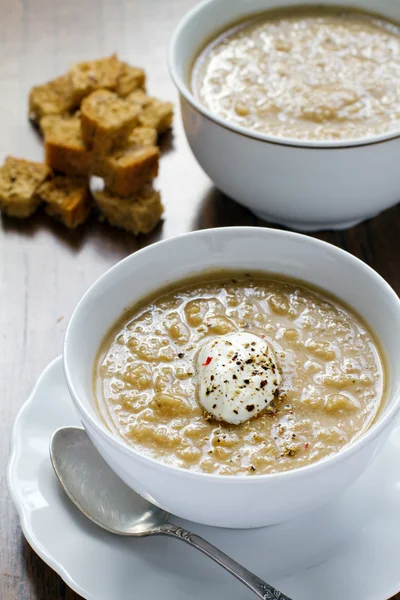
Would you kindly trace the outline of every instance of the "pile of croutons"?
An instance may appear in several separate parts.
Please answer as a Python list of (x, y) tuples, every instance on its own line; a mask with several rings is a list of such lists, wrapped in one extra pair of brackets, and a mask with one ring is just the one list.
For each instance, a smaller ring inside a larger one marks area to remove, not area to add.
[[(172, 125), (173, 109), (172, 104), (146, 95), (146, 76), (142, 69), (131, 66), (112, 55), (106, 58), (75, 64), (67, 74), (31, 90), (29, 98), (29, 118), (39, 129), (44, 139), (46, 165), (8, 156), (0, 170), (0, 208), (6, 215), (22, 218), (30, 217), (41, 203), (49, 215), (60, 220), (68, 227), (73, 228), (85, 221), (95, 203), (101, 215), (112, 225), (137, 234), (150, 232), (160, 221), (163, 211), (160, 195), (152, 186), (152, 180), (157, 176), (160, 156), (158, 138)], [(91, 194), (89, 184), (90, 176), (98, 176), (104, 180), (104, 189)]]

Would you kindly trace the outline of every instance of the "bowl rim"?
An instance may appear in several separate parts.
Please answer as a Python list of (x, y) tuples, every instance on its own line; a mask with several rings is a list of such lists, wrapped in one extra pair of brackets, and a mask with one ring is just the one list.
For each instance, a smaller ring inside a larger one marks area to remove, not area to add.
[[(207, 7), (222, 0), (202, 0), (191, 9), (185, 13), (174, 30), (168, 49), (168, 68), (172, 79), (179, 92), (189, 104), (210, 121), (224, 128), (243, 137), (275, 145), (307, 149), (331, 150), (336, 149), (346, 149), (380, 144), (400, 138), (400, 125), (392, 131), (376, 135), (338, 140), (302, 140), (298, 138), (283, 137), (271, 135), (261, 132), (256, 132), (224, 119), (213, 113), (199, 101), (192, 92), (188, 83), (179, 73), (176, 63), (177, 49), (181, 35), (190, 22), (194, 20)], [(227, 29), (231, 23), (228, 16), (226, 23)], [(212, 27), (210, 29), (210, 38), (213, 34)], [(249, 17), (254, 14), (249, 10)]]
[(365, 272), (372, 282), (379, 286), (390, 301), (396, 304), (400, 316), (400, 299), (388, 283), (374, 270), (362, 261), (344, 250), (326, 242), (306, 235), (284, 230), (253, 227), (222, 227), (194, 231), (160, 241), (141, 249), (125, 258), (109, 269), (92, 284), (82, 297), (72, 314), (66, 330), (63, 347), (63, 365), (66, 382), (75, 406), (82, 417), (84, 426), (88, 423), (108, 445), (112, 446), (115, 450), (146, 465), (150, 468), (189, 478), (229, 482), (228, 485), (237, 484), (244, 481), (261, 483), (274, 480), (283, 480), (289, 477), (293, 479), (315, 473), (332, 467), (339, 461), (347, 460), (377, 437), (393, 420), (400, 408), (400, 388), (393, 392), (393, 401), (387, 411), (383, 412), (368, 430), (356, 440), (335, 453), (318, 461), (295, 469), (274, 473), (259, 474), (250, 476), (245, 474), (233, 475), (224, 475), (193, 471), (180, 467), (171, 465), (141, 453), (109, 430), (102, 422), (100, 416), (93, 417), (81, 401), (74, 385), (73, 369), (71, 369), (68, 359), (69, 351), (69, 344), (75, 328), (75, 322), (78, 318), (83, 305), (89, 301), (94, 290), (103, 285), (113, 273), (125, 269), (127, 264), (135, 260), (138, 255), (142, 256), (175, 244), (178, 239), (224, 235), (251, 234), (255, 230), (262, 235), (295, 238), (315, 247), (316, 251), (328, 250), (341, 260), (348, 260)]

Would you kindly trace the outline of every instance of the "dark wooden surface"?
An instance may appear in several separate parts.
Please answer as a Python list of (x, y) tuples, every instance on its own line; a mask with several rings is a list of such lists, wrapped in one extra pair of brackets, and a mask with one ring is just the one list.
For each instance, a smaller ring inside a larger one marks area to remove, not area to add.
[[(39, 214), (26, 224), (3, 219), (0, 228), (0, 600), (77, 600), (78, 596), (69, 590), (57, 575), (39, 559), (24, 540), (16, 513), (8, 494), (5, 478), (11, 424), (41, 371), (60, 352), (66, 324), (76, 303), (90, 284), (109, 267), (141, 246), (194, 229), (232, 225), (267, 226), (237, 204), (217, 192), (190, 153), (177, 115), (173, 134), (164, 140), (160, 175), (157, 184), (162, 193), (166, 209), (165, 221), (153, 235), (137, 240), (129, 235), (109, 228), (94, 221), (76, 232), (70, 232)], [(168, 75), (166, 60), (166, 49), (173, 28), (184, 12), (194, 4), (194, 0), (71, 0), (64, 2), (49, 0), (1, 0), (0, 7), (0, 159), (9, 154), (40, 160), (43, 154), (39, 138), (28, 123), (26, 115), (27, 94), (31, 86), (60, 74), (73, 62), (114, 52), (147, 70), (151, 94), (176, 101), (176, 94)], [(321, 232), (318, 237), (344, 248), (372, 266), (400, 293), (400, 209), (399, 205), (371, 221), (345, 232)]]

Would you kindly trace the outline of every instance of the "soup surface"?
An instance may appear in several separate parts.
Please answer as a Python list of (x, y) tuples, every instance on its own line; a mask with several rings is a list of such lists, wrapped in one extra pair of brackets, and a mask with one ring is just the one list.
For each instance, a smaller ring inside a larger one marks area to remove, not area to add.
[(251, 130), (277, 136), (310, 140), (334, 140), (357, 138), (390, 132), (400, 127), (400, 26), (365, 13), (330, 7), (318, 8), (297, 7), (268, 13), (235, 26), (218, 37), (203, 50), (195, 62), (192, 77), (192, 88), (195, 94), (210, 111), (222, 118)]
[[(358, 316), (334, 299), (295, 280), (279, 280), (262, 273), (246, 274), (224, 272), (178, 283), (133, 307), (104, 339), (94, 368), (94, 383), (100, 414), (110, 429), (141, 452), (169, 464), (203, 472), (231, 475), (273, 473), (307, 465), (335, 453), (365, 432), (376, 416), (383, 395), (384, 377), (381, 358), (373, 336)], [(198, 402), (199, 381), (195, 360), (202, 346), (211, 340), (235, 332), (248, 332), (267, 342), (274, 353), (280, 375), (280, 385), (272, 403), (256, 416), (240, 424), (233, 425), (215, 420)]]

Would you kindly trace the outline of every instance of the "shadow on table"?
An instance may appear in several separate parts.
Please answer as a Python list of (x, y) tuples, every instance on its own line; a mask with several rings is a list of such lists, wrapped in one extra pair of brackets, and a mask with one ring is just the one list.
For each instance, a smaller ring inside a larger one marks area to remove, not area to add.
[(216, 187), (211, 187), (204, 197), (200, 204), (199, 209), (192, 223), (192, 228), (196, 230), (216, 227), (239, 226), (256, 226), (261, 223), (259, 219), (248, 210), (221, 192)]
[[(376, 217), (347, 230), (335, 231), (330, 230), (311, 232), (306, 234), (330, 243), (346, 250), (368, 264), (382, 275), (396, 289), (400, 289), (400, 273), (398, 269), (398, 258), (400, 254), (400, 204), (385, 211)], [(222, 193), (214, 187), (210, 187), (200, 204), (199, 209), (192, 223), (192, 229), (202, 229), (214, 227), (243, 226), (271, 227), (281, 229), (287, 229), (281, 226), (263, 221), (254, 215), (248, 210)]]
[(163, 156), (174, 150), (175, 150), (174, 141), (174, 134), (173, 129), (169, 129), (159, 137), (158, 143), (160, 150), (162, 156)]
[(74, 229), (69, 229), (62, 224), (47, 216), (44, 211), (40, 210), (28, 219), (15, 219), (2, 216), (1, 221), (1, 228), (6, 234), (28, 238), (34, 238), (46, 234), (53, 235), (58, 241), (67, 246), (72, 253), (77, 253), (83, 246), (87, 244), (96, 246), (96, 251), (100, 254), (109, 254), (110, 252), (127, 255), (160, 239), (162, 235), (162, 223), (149, 235), (141, 235), (137, 237), (130, 233), (110, 226), (105, 222), (101, 222), (95, 212), (91, 215), (86, 223)]

